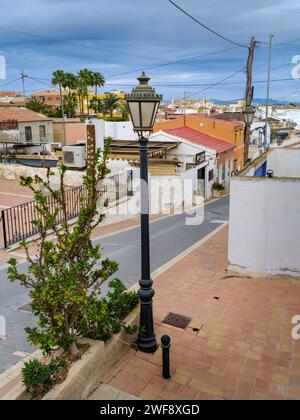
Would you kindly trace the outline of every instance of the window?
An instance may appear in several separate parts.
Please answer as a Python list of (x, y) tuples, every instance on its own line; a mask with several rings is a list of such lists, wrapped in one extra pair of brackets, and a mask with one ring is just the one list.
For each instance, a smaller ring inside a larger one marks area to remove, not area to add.
[(30, 126), (26, 126), (28, 127), (25, 127), (25, 138), (26, 142), (32, 142), (32, 130)]
[(214, 177), (214, 170), (213, 169), (209, 171), (209, 175), (208, 179), (209, 181), (213, 181)]
[(40, 139), (42, 139), (46, 137), (46, 127), (44, 125), (40, 125), (42, 126), (39, 126), (39, 129)]
[(196, 166), (200, 165), (201, 163), (205, 162), (205, 152), (200, 152), (202, 153), (198, 153), (196, 156)]

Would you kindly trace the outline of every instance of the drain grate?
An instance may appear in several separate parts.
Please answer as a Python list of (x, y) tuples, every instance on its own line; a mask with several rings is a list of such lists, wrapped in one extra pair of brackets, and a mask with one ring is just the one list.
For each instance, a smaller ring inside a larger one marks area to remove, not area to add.
[(174, 313), (169, 313), (166, 317), (162, 322), (162, 323), (170, 325), (176, 327), (180, 328), (185, 329), (191, 321), (191, 318), (190, 318), (186, 316)]

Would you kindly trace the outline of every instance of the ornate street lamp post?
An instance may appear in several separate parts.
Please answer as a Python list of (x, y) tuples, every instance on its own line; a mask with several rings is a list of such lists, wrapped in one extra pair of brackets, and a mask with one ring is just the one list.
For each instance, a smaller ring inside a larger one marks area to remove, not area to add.
[(150, 246), (149, 223), (149, 203), (148, 180), (148, 136), (153, 130), (156, 116), (162, 96), (155, 93), (155, 89), (148, 85), (150, 78), (143, 73), (138, 79), (139, 83), (132, 91), (131, 94), (126, 95), (126, 100), (128, 104), (133, 125), (134, 131), (138, 133), (140, 148), (140, 167), (141, 189), (141, 278), (139, 282), (140, 286), (138, 293), (141, 302), (140, 319), (140, 324), (141, 330), (138, 336), (138, 349), (144, 352), (151, 353), (156, 351), (158, 346), (154, 332), (152, 302), (154, 291), (152, 287), (153, 282), (151, 278), (150, 267)]
[(246, 165), (248, 161), (249, 157), (249, 153), (250, 135), (250, 129), (253, 122), (255, 111), (255, 107), (248, 105), (248, 107), (247, 105), (243, 111), (242, 111), (245, 124), (244, 139), (244, 165)]

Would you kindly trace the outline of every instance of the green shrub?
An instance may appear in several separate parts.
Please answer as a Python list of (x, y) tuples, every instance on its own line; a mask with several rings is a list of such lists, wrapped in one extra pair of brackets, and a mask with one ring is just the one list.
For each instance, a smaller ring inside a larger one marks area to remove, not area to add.
[(63, 360), (52, 360), (48, 365), (36, 359), (34, 359), (24, 363), (25, 366), (22, 370), (23, 383), (26, 387), (29, 394), (30, 399), (35, 399), (47, 393), (58, 380), (58, 376), (61, 371), (65, 371), (68, 366), (67, 362)]
[(107, 299), (109, 311), (111, 315), (117, 318), (122, 319), (127, 316), (130, 312), (139, 302), (139, 298), (136, 292), (129, 292), (124, 285), (119, 279), (113, 279), (109, 284), (110, 291), (108, 292)]
[[(21, 184), (30, 188), (34, 194), (36, 202), (36, 220), (31, 220), (39, 234), (37, 258), (31, 255), (31, 251), (27, 242), (23, 241), (20, 245), (24, 248), (29, 265), (25, 273), (19, 271), (16, 259), (12, 258), (9, 262), (8, 277), (11, 282), (17, 281), (29, 290), (32, 310), (38, 321), (35, 327), (26, 329), (28, 340), (46, 353), (50, 353), (56, 346), (60, 347), (71, 354), (75, 361), (79, 354), (77, 343), (79, 335), (75, 327), (76, 322), (83, 317), (85, 313), (93, 313), (103, 284), (118, 270), (118, 264), (108, 259), (101, 259), (101, 245), (92, 243), (91, 236), (92, 231), (104, 218), (103, 214), (98, 213), (97, 202), (101, 195), (98, 186), (108, 173), (107, 162), (110, 143), (108, 142), (104, 151), (97, 150), (91, 163), (83, 179), (84, 193), (78, 193), (77, 199), (80, 206), (80, 214), (75, 224), (71, 228), (68, 222), (67, 198), (66, 193), (65, 176), (67, 169), (63, 164), (60, 168), (60, 188), (54, 191), (51, 180), (54, 174), (48, 169), (46, 180), (38, 176), (23, 178)], [(63, 220), (58, 229), (57, 220), (59, 214)], [(49, 231), (55, 236), (55, 240), (48, 237)]]
[(225, 188), (223, 184), (218, 182), (214, 182), (212, 186), (212, 189), (218, 191), (224, 191), (225, 189)]
[(123, 320), (138, 303), (139, 298), (136, 292), (128, 292), (122, 282), (118, 279), (114, 279), (109, 284), (109, 291), (106, 298), (103, 298), (95, 301), (93, 305), (88, 307), (83, 317), (77, 322), (76, 327), (80, 334), (88, 338), (105, 341), (112, 337), (112, 335), (124, 330), (127, 334), (132, 334), (137, 331), (137, 327), (130, 327), (126, 326)]

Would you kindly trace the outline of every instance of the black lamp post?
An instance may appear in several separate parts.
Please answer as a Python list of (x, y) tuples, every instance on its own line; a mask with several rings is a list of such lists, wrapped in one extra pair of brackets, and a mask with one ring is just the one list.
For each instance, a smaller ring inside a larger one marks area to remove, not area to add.
[(253, 122), (255, 111), (255, 107), (251, 106), (252, 105), (247, 105), (243, 111), (242, 111), (245, 124), (244, 137), (244, 165), (246, 165), (248, 161), (249, 157), (249, 153), (250, 135), (250, 128)]
[(148, 180), (148, 136), (153, 130), (156, 116), (162, 96), (155, 93), (155, 89), (148, 85), (150, 78), (143, 72), (139, 79), (139, 84), (132, 90), (131, 94), (126, 95), (126, 100), (128, 104), (133, 125), (134, 131), (138, 133), (140, 148), (140, 167), (141, 189), (141, 278), (139, 282), (140, 286), (138, 293), (141, 302), (140, 319), (141, 330), (138, 336), (138, 349), (147, 353), (154, 353), (158, 346), (154, 332), (153, 318), (152, 299), (154, 295), (154, 291), (152, 288), (153, 282), (151, 278), (150, 267), (150, 246), (149, 223), (149, 203)]

